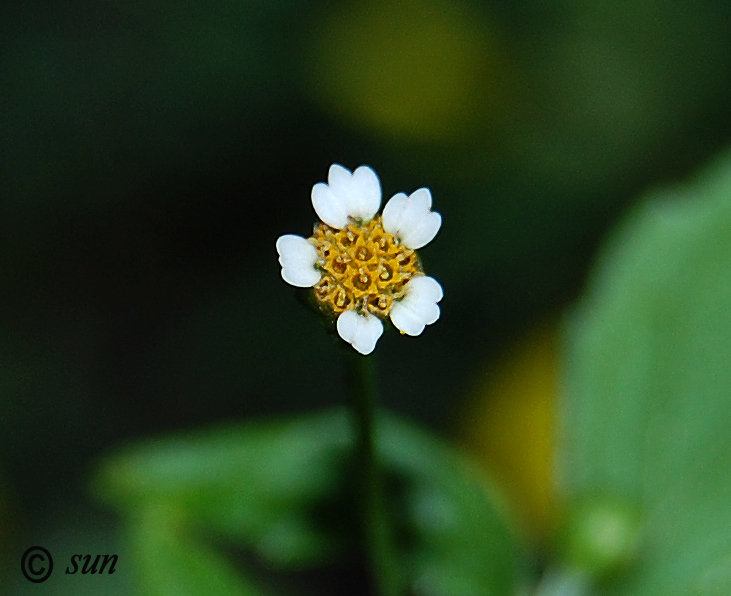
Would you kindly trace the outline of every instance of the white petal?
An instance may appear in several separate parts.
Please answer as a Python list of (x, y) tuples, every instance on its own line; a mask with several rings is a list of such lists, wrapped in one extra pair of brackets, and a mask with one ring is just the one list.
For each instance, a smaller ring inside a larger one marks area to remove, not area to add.
[(276, 243), (276, 248), (279, 254), (279, 262), (282, 267), (281, 274), (284, 280), (291, 285), (299, 287), (310, 287), (316, 284), (321, 278), (321, 273), (314, 267), (319, 257), (316, 248), (306, 239), (300, 236), (288, 234), (280, 237)]
[(430, 210), (432, 206), (432, 199), (430, 190), (426, 187), (415, 190), (409, 197), (408, 201), (416, 210), (425, 212)]
[(398, 302), (392, 308), (390, 315), (391, 321), (398, 329), (404, 333), (412, 336), (416, 336), (421, 334), (425, 328), (425, 324), (418, 315), (414, 313), (407, 307)]
[(408, 231), (402, 233), (402, 241), (408, 247), (415, 250), (421, 248), (430, 242), (435, 237), (441, 226), (442, 220), (441, 215), (436, 212), (429, 212), (420, 220), (416, 226)]
[(390, 313), (391, 320), (395, 326), (405, 334), (415, 336), (422, 333), (426, 325), (436, 322), (440, 315), (440, 310), (437, 304), (443, 297), (443, 291), (439, 283), (433, 278), (426, 276), (419, 276), (410, 280), (406, 286), (407, 295), (400, 301), (395, 302)]
[(336, 195), (333, 191), (327, 184), (321, 182), (314, 185), (311, 194), (312, 204), (320, 220), (332, 227), (339, 229), (345, 228), (348, 222), (348, 206), (345, 201), (345, 197)]
[(349, 216), (367, 221), (373, 218), (380, 206), (381, 200), (381, 190), (378, 178), (374, 171), (368, 166), (360, 166), (352, 173), (339, 164), (334, 164), (329, 168), (328, 179), (328, 184), (318, 183), (312, 188), (312, 202), (317, 214), (323, 222), (335, 228), (342, 229), (347, 225)]
[(354, 208), (350, 215), (365, 221), (370, 221), (380, 208), (381, 200), (381, 189), (380, 182), (375, 172), (369, 166), (361, 165), (353, 173), (351, 186), (352, 188)]
[(406, 206), (406, 202), (408, 198), (405, 193), (397, 193), (387, 202), (383, 210), (382, 217), (383, 226), (386, 231), (392, 234), (397, 235), (399, 229), (401, 224), (401, 220)]
[(417, 297), (429, 300), (435, 302), (439, 302), (443, 297), (443, 289), (437, 280), (429, 276), (422, 275), (413, 278), (408, 282), (407, 289), (407, 296)]
[(376, 317), (372, 315), (361, 315), (352, 310), (346, 310), (337, 318), (337, 329), (341, 338), (352, 345), (358, 352), (364, 355), (370, 354), (374, 348), (383, 331), (383, 326), (380, 320)]
[(418, 249), (429, 243), (436, 235), (441, 226), (441, 214), (431, 211), (432, 198), (429, 189), (422, 187), (407, 197), (404, 193), (398, 193), (391, 198), (384, 208), (383, 213), (383, 224), (386, 231), (399, 237), (406, 246), (413, 249)]

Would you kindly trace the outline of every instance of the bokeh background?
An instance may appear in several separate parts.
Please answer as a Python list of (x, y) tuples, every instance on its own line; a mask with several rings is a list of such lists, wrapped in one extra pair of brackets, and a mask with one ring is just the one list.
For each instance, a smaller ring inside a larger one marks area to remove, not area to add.
[(634, 2), (407, 0), (293, 2), (289, 0), (54, 2), (31, 1), (0, 7), (0, 520), (0, 545), (9, 570), (15, 568), (20, 543), (54, 540), (92, 550), (119, 548), (114, 516), (94, 502), (87, 489), (90, 472), (108, 450), (136, 439), (228, 421), (309, 412), (344, 402), (340, 359), (331, 339), (280, 278), (274, 243), (281, 233), (308, 234), (315, 219), (308, 194), (334, 161), (351, 168), (368, 163), (380, 174), (384, 197), (428, 185), (445, 222), (436, 240), (421, 252), (427, 269), (445, 288), (441, 320), (416, 339), (385, 333), (376, 351), (384, 405), (491, 458), (493, 470), (512, 470), (531, 535), (540, 536), (550, 524), (548, 467), (550, 402), (556, 377), (557, 321), (579, 296), (598, 247), (615, 223), (645, 189), (681, 180), (729, 143), (731, 70), (730, 4), (719, 0)]

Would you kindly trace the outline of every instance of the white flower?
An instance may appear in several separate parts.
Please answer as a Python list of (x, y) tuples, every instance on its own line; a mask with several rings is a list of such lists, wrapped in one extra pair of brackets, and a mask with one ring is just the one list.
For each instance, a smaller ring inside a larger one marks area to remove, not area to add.
[(430, 190), (422, 187), (407, 197), (404, 193), (398, 193), (391, 198), (384, 208), (383, 213), (383, 225), (385, 230), (396, 236), (400, 237), (405, 245), (415, 250), (421, 248), (430, 242), (436, 235), (441, 225), (441, 214), (431, 211), (432, 200)]
[(279, 255), (279, 262), (282, 267), (281, 274), (286, 282), (297, 287), (311, 287), (320, 280), (321, 273), (314, 267), (320, 257), (314, 245), (301, 236), (289, 234), (281, 236), (277, 241), (276, 246)]
[(425, 276), (412, 278), (406, 286), (406, 296), (400, 301), (394, 303), (390, 313), (390, 317), (394, 325), (404, 333), (413, 336), (420, 335), (424, 329), (425, 325), (434, 323), (440, 317), (440, 309), (437, 303), (443, 298), (443, 291), (439, 283), (431, 277)]
[(346, 310), (339, 315), (337, 322), (337, 329), (340, 337), (350, 344), (360, 353), (366, 355), (372, 352), (383, 331), (383, 325), (377, 317), (367, 314), (363, 315), (359, 314), (354, 310)]
[(334, 164), (329, 168), (328, 179), (328, 184), (320, 182), (314, 185), (311, 193), (312, 203), (317, 214), (323, 222), (337, 229), (343, 229), (348, 223), (349, 217), (366, 221), (372, 219), (379, 209), (381, 202), (381, 190), (380, 183), (376, 174), (370, 167), (364, 165), (357, 168), (353, 173), (338, 164)]
[(283, 280), (297, 287), (313, 287), (316, 299), (322, 311), (338, 320), (336, 326), (339, 336), (364, 355), (371, 353), (383, 331), (382, 319), (388, 317), (402, 333), (414, 336), (421, 334), (426, 325), (434, 323), (440, 316), (438, 303), (443, 297), (442, 288), (436, 280), (423, 274), (415, 249), (421, 248), (433, 239), (441, 226), (441, 214), (431, 211), (432, 199), (428, 188), (419, 189), (410, 195), (399, 193), (393, 196), (385, 206), (382, 217), (376, 215), (381, 203), (380, 183), (374, 171), (368, 166), (360, 166), (352, 173), (337, 163), (329, 168), (328, 183), (316, 183), (312, 190), (312, 204), (323, 223), (318, 224), (309, 240), (297, 235), (282, 235), (276, 243)]

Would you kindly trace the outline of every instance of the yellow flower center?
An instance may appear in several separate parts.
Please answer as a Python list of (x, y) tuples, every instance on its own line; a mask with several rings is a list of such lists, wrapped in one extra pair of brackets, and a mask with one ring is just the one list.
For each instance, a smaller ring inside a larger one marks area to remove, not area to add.
[(350, 308), (362, 312), (369, 312), (380, 317), (387, 316), (395, 300), (399, 300), (405, 296), (404, 286), (412, 277), (424, 274), (415, 251), (402, 245), (399, 239), (384, 230), (380, 215), (370, 221), (362, 224), (351, 220), (345, 229), (339, 230), (322, 223), (317, 225), (310, 240), (316, 248), (320, 257), (317, 265), (323, 273), (320, 281), (314, 286), (315, 296), (321, 309), (337, 315)]

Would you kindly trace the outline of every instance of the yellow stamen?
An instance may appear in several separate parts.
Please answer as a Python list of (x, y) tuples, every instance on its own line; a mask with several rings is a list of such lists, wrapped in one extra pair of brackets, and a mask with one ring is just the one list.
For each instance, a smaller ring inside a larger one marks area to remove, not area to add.
[(405, 294), (404, 286), (412, 277), (424, 274), (415, 251), (401, 245), (398, 239), (383, 229), (381, 217), (377, 216), (370, 221), (362, 224), (351, 220), (345, 229), (339, 230), (322, 223), (317, 225), (310, 240), (316, 248), (320, 257), (318, 264), (323, 274), (320, 281), (315, 286), (315, 296), (322, 310), (338, 315), (349, 307), (363, 313), (369, 312), (380, 317), (387, 317), (395, 301), (400, 300)]

